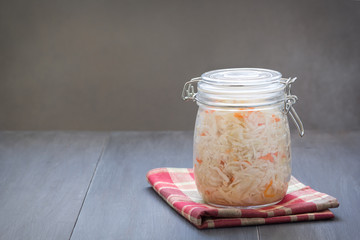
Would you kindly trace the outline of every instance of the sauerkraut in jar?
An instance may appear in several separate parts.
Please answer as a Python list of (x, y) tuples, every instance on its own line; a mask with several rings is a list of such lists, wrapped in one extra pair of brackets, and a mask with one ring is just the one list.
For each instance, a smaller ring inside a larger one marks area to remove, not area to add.
[[(295, 79), (282, 79), (280, 73), (272, 70), (242, 68), (238, 69), (231, 69), (217, 70), (205, 73), (201, 77), (187, 83), (184, 88), (183, 99), (189, 98), (196, 100), (199, 107), (195, 126), (194, 139), (194, 149), (193, 156), (195, 181), (200, 194), (207, 203), (219, 206), (232, 206), (248, 208), (267, 206), (277, 203), (285, 196), (291, 175), (290, 133), (287, 117), (287, 112), (296, 123), (301, 135), (303, 135), (303, 128), (301, 122), (291, 105), (297, 100), (296, 96), (290, 94), (290, 85)], [(194, 83), (197, 83), (197, 94), (194, 90)]]

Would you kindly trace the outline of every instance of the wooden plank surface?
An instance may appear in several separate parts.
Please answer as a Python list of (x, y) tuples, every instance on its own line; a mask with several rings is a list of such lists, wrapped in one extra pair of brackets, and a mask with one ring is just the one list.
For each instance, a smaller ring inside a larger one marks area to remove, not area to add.
[(293, 175), (306, 184), (319, 191), (327, 193), (337, 198), (340, 203), (340, 207), (332, 210), (336, 217), (332, 220), (297, 223), (260, 226), (260, 239), (300, 239), (359, 239), (360, 215), (360, 210), (359, 206), (360, 200), (360, 132), (332, 134), (327, 134), (311, 131), (307, 131), (306, 135), (301, 140), (299, 136), (292, 135), (293, 165)]
[[(293, 134), (293, 174), (301, 181), (317, 190), (325, 192), (337, 198), (341, 206), (333, 211), (337, 217), (333, 220), (323, 221), (229, 228), (206, 230), (198, 230), (168, 206), (149, 186), (145, 177), (148, 170), (159, 167), (192, 167), (192, 132), (124, 132), (112, 133), (109, 142), (107, 133), (65, 132), (0, 132), (0, 239), (106, 239), (297, 239), (357, 239), (359, 223), (357, 218), (360, 214), (358, 206), (360, 195), (360, 132), (328, 134), (308, 130), (303, 140)], [(100, 156), (106, 141), (108, 145)]]
[(112, 134), (110, 141), (99, 164), (91, 186), (72, 236), (72, 240), (85, 239), (83, 240), (100, 239), (229, 239), (257, 239), (256, 227), (230, 228), (206, 230), (198, 230), (168, 206), (149, 186), (145, 177), (148, 170), (159, 167), (192, 167), (192, 132), (124, 132)]
[(0, 240), (63, 239), (69, 239), (91, 179), (108, 135), (104, 133), (96, 133), (74, 132), (69, 133), (61, 132), (0, 132)]

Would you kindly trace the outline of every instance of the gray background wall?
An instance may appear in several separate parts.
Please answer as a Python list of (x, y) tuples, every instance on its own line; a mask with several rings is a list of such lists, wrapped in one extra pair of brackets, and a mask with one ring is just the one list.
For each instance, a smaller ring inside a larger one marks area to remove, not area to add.
[(44, 130), (53, 129), (76, 130), (180, 130), (193, 128), (197, 105), (182, 102), (180, 95), (184, 82), (211, 69), (234, 67), (260, 67), (278, 70), (285, 76), (299, 76), (293, 90), (301, 98), (296, 107), (307, 129), (318, 129), (336, 131), (360, 128), (360, 1), (341, 0), (337, 1), (209, 1), (151, 1), (147, 0), (127, 1), (0, 1), (0, 130)]

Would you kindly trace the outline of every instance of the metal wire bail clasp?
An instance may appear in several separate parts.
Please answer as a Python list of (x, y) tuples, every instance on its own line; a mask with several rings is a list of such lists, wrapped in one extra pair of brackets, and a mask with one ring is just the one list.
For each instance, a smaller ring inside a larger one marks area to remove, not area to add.
[(284, 81), (285, 86), (286, 84), (285, 90), (286, 96), (284, 104), (284, 110), (285, 114), (289, 114), (292, 120), (296, 126), (298, 130), (300, 136), (303, 137), (304, 133), (304, 128), (301, 120), (297, 113), (292, 105), (295, 104), (298, 99), (297, 96), (291, 94), (290, 89), (291, 91), (291, 84), (298, 78), (294, 77), (296, 78), (289, 78)]
[(195, 101), (195, 97), (197, 93), (196, 94), (194, 86), (201, 80), (201, 77), (196, 77), (198, 78), (194, 78), (189, 81), (185, 83), (182, 93), (182, 99), (185, 100), (190, 100)]

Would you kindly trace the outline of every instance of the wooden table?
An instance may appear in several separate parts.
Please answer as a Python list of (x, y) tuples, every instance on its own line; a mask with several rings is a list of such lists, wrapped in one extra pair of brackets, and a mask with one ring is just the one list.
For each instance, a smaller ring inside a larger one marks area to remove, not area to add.
[(311, 131), (307, 131), (305, 138), (292, 135), (293, 165), (293, 175), (315, 189), (329, 194), (339, 199), (340, 207), (333, 210), (336, 217), (331, 220), (204, 230), (198, 230), (168, 206), (149, 186), (145, 177), (148, 170), (159, 167), (192, 167), (192, 132), (0, 132), (0, 240), (27, 239), (74, 239), (95, 240), (110, 239), (309, 239), (359, 239), (360, 220), (360, 209), (360, 132), (352, 132), (332, 134)]

